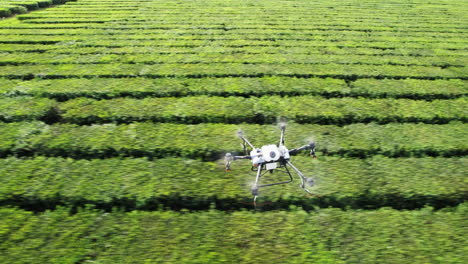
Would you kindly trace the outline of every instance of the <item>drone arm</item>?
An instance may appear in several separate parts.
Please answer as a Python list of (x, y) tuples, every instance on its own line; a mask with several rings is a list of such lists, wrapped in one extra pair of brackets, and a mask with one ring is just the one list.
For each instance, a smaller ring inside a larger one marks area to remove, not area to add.
[(243, 140), (244, 144), (245, 144), (249, 145), (252, 149), (253, 151), (255, 148), (243, 135), (242, 131), (238, 131), (238, 135), (240, 139), (241, 138)]
[(246, 155), (244, 156), (233, 156), (233, 160), (244, 159), (251, 159), (251, 156), (250, 155)]
[(286, 127), (283, 123), (280, 128), (281, 128), (281, 131), (280, 142), (279, 146), (283, 146), (284, 144), (284, 136)]
[[(287, 163), (299, 176), (301, 179), (301, 188), (302, 188), (307, 192), (311, 194), (313, 193), (306, 188), (305, 187), (305, 182), (309, 182), (309, 180), (312, 180), (304, 176), (302, 172), (298, 169), (288, 160)], [(313, 182), (313, 180), (311, 184), (312, 186)]]
[(246, 138), (241, 135), (238, 136), (245, 142), (243, 143), (245, 143), (251, 147), (252, 149), (256, 149), (255, 148)]
[(289, 150), (289, 152), (290, 154), (298, 152), (302, 150), (308, 149), (309, 147), (310, 146), (307, 145), (297, 148)]
[(240, 159), (250, 159), (252, 158), (248, 155), (242, 156), (234, 156), (230, 153), (226, 153), (225, 158), (225, 169), (226, 171), (230, 171), (231, 169), (231, 162)]
[(289, 150), (289, 153), (292, 154), (303, 150), (310, 149), (310, 155), (314, 157), (315, 159), (315, 146), (316, 146), (315, 142), (311, 142), (310, 144), (302, 146), (302, 147), (297, 148)]

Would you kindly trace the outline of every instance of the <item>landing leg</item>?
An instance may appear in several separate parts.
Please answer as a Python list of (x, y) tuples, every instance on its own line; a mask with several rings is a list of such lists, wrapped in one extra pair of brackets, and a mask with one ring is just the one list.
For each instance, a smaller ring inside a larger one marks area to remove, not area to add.
[(255, 199), (257, 195), (258, 197), (258, 190), (259, 188), (258, 183), (261, 176), (262, 166), (263, 165), (259, 165), (257, 171), (257, 173), (255, 183), (252, 187), (251, 189), (252, 193), (255, 197)]

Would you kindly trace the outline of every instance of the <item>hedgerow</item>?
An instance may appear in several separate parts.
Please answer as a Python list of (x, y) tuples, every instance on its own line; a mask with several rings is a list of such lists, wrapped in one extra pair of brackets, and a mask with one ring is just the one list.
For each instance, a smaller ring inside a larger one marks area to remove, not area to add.
[(86, 97), (98, 99), (106, 99), (122, 97), (144, 98), (149, 97), (178, 97), (194, 95), (233, 96), (249, 96), (280, 95), (287, 96), (310, 95), (319, 95), (327, 97), (356, 97), (379, 98), (389, 97), (431, 100), (436, 99), (452, 99), (468, 95), (466, 81), (458, 79), (448, 80), (420, 80), (360, 79), (347, 85), (344, 80), (329, 78), (309, 78), (273, 77), (247, 78), (162, 78), (158, 79), (140, 78), (93, 78), (89, 79), (77, 78), (48, 80), (40, 79), (35, 79), (27, 81), (0, 79), (0, 95), (9, 96), (16, 96), (21, 95), (39, 97), (46, 97), (64, 101), (78, 97)]
[(6, 1), (2, 1), (2, 4), (12, 5), (16, 5), (25, 7), (28, 11), (36, 10), (39, 9), (39, 1), (31, 0), (22, 0), (16, 1), (8, 0)]
[(1, 240), (0, 247), (4, 253), (0, 256), (0, 261), (7, 263), (53, 262), (62, 263), (90, 262), (107, 263), (304, 263), (355, 263), (365, 261), (371, 263), (463, 263), (465, 259), (466, 219), (466, 204), (451, 210), (434, 211), (429, 208), (412, 211), (399, 211), (386, 208), (375, 211), (360, 211), (332, 209), (319, 209), (311, 213), (292, 208), (290, 212), (280, 211), (258, 213), (245, 211), (229, 213), (213, 210), (202, 212), (146, 212), (136, 211), (128, 213), (117, 211), (110, 213), (89, 209), (81, 210), (71, 216), (65, 208), (49, 212), (34, 214), (13, 208), (1, 208), (0, 214), (3, 221), (7, 223), (4, 228), (5, 238)]
[[(226, 173), (221, 163), (205, 162), (175, 158), (168, 158), (151, 161), (144, 159), (119, 159), (77, 160), (58, 158), (36, 157), (32, 159), (9, 158), (0, 160), (0, 204), (15, 205), (34, 210), (51, 209), (58, 205), (73, 207), (91, 204), (108, 209), (118, 206), (129, 210), (138, 209), (151, 210), (162, 206), (174, 209), (208, 209), (212, 203), (219, 209), (235, 209), (252, 207), (252, 198), (249, 183), (255, 179), (247, 161), (240, 161), (233, 164), (233, 172)], [(281, 208), (286, 209), (291, 205), (299, 205), (310, 210), (313, 206), (326, 207), (378, 208), (388, 206), (400, 209), (412, 209), (430, 205), (439, 208), (459, 204), (468, 198), (467, 185), (464, 174), (468, 162), (467, 158), (404, 158), (396, 159), (377, 156), (366, 160), (328, 157), (321, 157), (317, 160), (305, 157), (293, 157), (292, 160), (307, 177), (313, 177), (318, 184), (314, 187), (310, 188), (315, 195), (310, 197), (298, 187), (300, 181), (296, 176), (293, 183), (277, 188), (262, 188), (259, 202), (270, 202), (262, 208)], [(263, 181), (268, 182), (283, 180), (288, 177), (284, 174), (277, 173), (264, 176)]]
[[(43, 43), (79, 41), (83, 46), (133, 46), (178, 47), (188, 47), (195, 48), (203, 45), (208, 41), (212, 42), (218, 46), (225, 47), (280, 47), (297, 48), (344, 47), (351, 48), (355, 47), (362, 48), (387, 49), (398, 49), (400, 44), (405, 43), (405, 48), (412, 49), (427, 49), (427, 42), (393, 42), (382, 40), (378, 41), (370, 40), (367, 42), (363, 40), (355, 39), (341, 41), (305, 40), (280, 40), (258, 39), (218, 39), (178, 39), (174, 40), (170, 39), (160, 39), (143, 36), (125, 38), (124, 36), (108, 37), (104, 39), (99, 36), (86, 38), (86, 40), (80, 40), (79, 36), (71, 35), (58, 35), (54, 36), (38, 35), (34, 36), (30, 35), (13, 35), (6, 39), (0, 40), (0, 43)], [(97, 24), (105, 24), (113, 21), (113, 18), (94, 20), (90, 18), (76, 19), (64, 19), (60, 20), (55, 18), (45, 19), (37, 19), (25, 20), (24, 23), (35, 24), (55, 24), (59, 25), (66, 24), (73, 24), (75, 29), (78, 24), (88, 25)], [(436, 49), (455, 50), (463, 51), (465, 46), (463, 42), (442, 42), (431, 42), (432, 48)], [(168, 26), (168, 30), (173, 29)]]
[[(433, 49), (412, 49), (408, 48), (400, 49), (382, 49), (334, 46), (324, 47), (318, 47), (312, 50), (306, 47), (264, 47), (260, 46), (250, 47), (215, 47), (207, 46), (197, 47), (196, 51), (189, 47), (176, 47), (151, 45), (141, 46), (117, 45), (113, 43), (107, 46), (100, 45), (94, 46), (88, 44), (85, 46), (79, 44), (69, 45), (24, 44), (20, 45), (3, 43), (0, 47), (0, 50), (4, 52), (22, 51), (31, 52), (39, 52), (48, 51), (48, 53), (61, 54), (98, 54), (100, 53), (113, 54), (195, 54), (209, 52), (211, 53), (216, 52), (224, 54), (234, 54), (238, 53), (251, 54), (270, 54), (287, 53), (295, 56), (298, 54), (324, 54), (347, 55), (365, 55), (380, 56), (387, 55), (391, 56), (428, 57), (447, 56), (457, 57), (464, 56), (465, 52), (461, 50)], [(48, 31), (53, 29), (46, 27)], [(34, 28), (35, 31), (42, 28)], [(73, 30), (68, 27), (67, 30)], [(18, 30), (18, 28), (13, 29)]]
[(42, 131), (47, 126), (41, 122), (24, 122), (18, 123), (0, 124), (0, 158), (17, 151), (18, 154), (28, 152), (29, 148), (26, 140), (34, 136)]
[[(259, 96), (276, 94), (292, 96), (306, 94), (330, 96), (345, 96), (351, 91), (343, 80), (328, 78), (301, 78), (279, 77), (263, 77), (261, 78), (204, 78), (200, 79), (180, 78), (166, 78), (156, 79), (134, 78), (115, 79), (111, 78), (76, 79), (65, 79), (49, 80), (37, 79), (26, 81), (0, 79), (0, 94), (7, 96), (28, 95), (38, 97), (48, 97), (63, 101), (78, 97), (87, 97), (99, 99), (105, 99), (128, 96), (137, 98), (154, 97), (167, 97), (174, 96), (179, 97), (193, 95), (240, 96)], [(453, 94), (447, 96), (457, 97), (456, 90), (452, 90)]]
[(153, 64), (176, 63), (187, 63), (191, 64), (208, 63), (223, 63), (268, 64), (325, 64), (329, 63), (346, 64), (391, 65), (408, 65), (456, 67), (462, 67), (464, 64), (464, 58), (458, 57), (423, 57), (425, 58), (402, 56), (381, 56), (357, 55), (329, 55), (315, 54), (311, 55), (299, 54), (292, 56), (289, 54), (282, 55), (272, 54), (264, 54), (260, 57), (256, 54), (215, 54), (203, 55), (195, 54), (191, 55), (185, 54), (170, 54), (166, 55), (158, 54), (136, 54), (132, 56), (122, 56), (119, 54), (94, 54), (90, 55), (74, 54), (63, 55), (59, 57), (55, 54), (18, 53), (10, 53), (0, 54), (0, 65), (42, 64), (65, 64), (69, 63), (86, 64), (101, 64), (122, 63)]
[(330, 124), (346, 124), (364, 122), (376, 122), (380, 123), (403, 122), (446, 123), (457, 120), (466, 121), (466, 110), (467, 100), (463, 98), (451, 100), (435, 100), (431, 102), (402, 99), (383, 99), (339, 98), (326, 99), (322, 97), (302, 96), (287, 98), (272, 96), (257, 98), (195, 96), (197, 97), (128, 99), (97, 100), (80, 98), (68, 101), (59, 105), (60, 116), (67, 122), (82, 124), (105, 123), (111, 122), (126, 123), (137, 121), (172, 122), (185, 123), (243, 123), (274, 123), (281, 117), (301, 123)]
[[(197, 31), (203, 30), (206, 31), (220, 30), (224, 31), (229, 30), (270, 30), (272, 25), (263, 26), (258, 24), (246, 23), (238, 25), (233, 25), (228, 27), (215, 25), (211, 26), (207, 25), (199, 25), (200, 22), (188, 21), (182, 25), (179, 23), (183, 21), (178, 16), (177, 21), (166, 22), (162, 20), (156, 25), (145, 23), (145, 21), (120, 23), (114, 25), (93, 23), (85, 24), (82, 23), (78, 24), (64, 23), (40, 24), (24, 23), (20, 25), (20, 28), (48, 28), (57, 29), (70, 28), (77, 29), (81, 28), (96, 29), (129, 30), (194, 30), (194, 26)], [(362, 26), (362, 23), (357, 23), (361, 27), (356, 27), (357, 24), (345, 26), (337, 26), (320, 24), (315, 26), (294, 24), (295, 25), (286, 25), (285, 21), (278, 21), (274, 26), (274, 30), (293, 30), (297, 32), (303, 31), (307, 32), (320, 30), (321, 31), (330, 31), (345, 32), (347, 31), (366, 32), (372, 31), (377, 33), (386, 32), (391, 32), (397, 34), (401, 34), (402, 30), (397, 27), (393, 28), (383, 27)], [(429, 27), (424, 27), (419, 23), (405, 27), (404, 31), (408, 33), (443, 34), (460, 34), (464, 32), (462, 28), (456, 26), (459, 25), (458, 21), (443, 27), (438, 27), (434, 25), (429, 25)], [(62, 6), (55, 9), (64, 12), (68, 9), (73, 9), (74, 13), (80, 12), (87, 13), (96, 11), (96, 8), (80, 8), (76, 6)], [(102, 12), (114, 12), (118, 11), (133, 12), (137, 9), (133, 7), (125, 8), (119, 7), (115, 8), (109, 7), (98, 9)], [(14, 28), (11, 26), (8, 28)]]
[(69, 1), (77, 1), (75, 0), (5, 0), (0, 3), (0, 18), (8, 17), (12, 15), (19, 14), (23, 14), (28, 11), (32, 11), (36, 10), (40, 8), (45, 8), (54, 5), (63, 4)]
[(18, 6), (9, 4), (5, 4), (4, 3), (0, 4), (0, 18), (10, 16), (14, 14), (22, 14), (27, 12), (27, 8), (23, 6)]
[(57, 114), (55, 108), (58, 106), (56, 101), (45, 98), (20, 97), (8, 98), (0, 98), (0, 121), (4, 121), (10, 122), (14, 121), (35, 120), (47, 120), (51, 121), (57, 118)]
[(402, 98), (425, 99), (447, 98), (461, 96), (466, 96), (468, 91), (468, 81), (454, 79), (450, 80), (414, 80), (410, 79), (404, 80), (394, 80), (386, 79), (382, 80), (370, 79), (360, 79), (350, 84), (351, 88), (350, 94), (354, 94), (367, 97), (391, 97)]
[[(174, 36), (166, 35), (166, 30), (161, 30), (148, 28), (131, 31), (123, 31), (113, 30), (112, 36), (126, 35), (127, 36), (140, 36), (149, 35), (153, 38), (166, 39), (196, 39), (200, 38), (215, 39), (237, 39), (241, 37), (255, 37), (269, 39), (303, 39), (328, 40), (336, 37), (337, 34), (349, 38), (364, 38), (376, 40), (398, 37), (398, 41), (410, 41), (433, 42), (429, 38), (442, 37), (448, 41), (453, 42), (460, 42), (460, 33), (448, 32), (421, 32), (415, 31), (395, 32), (390, 30), (382, 31), (375, 31), (370, 37), (366, 31), (344, 30), (332, 30), (310, 29), (306, 30), (269, 28), (235, 29), (226, 31), (225, 28), (210, 29), (210, 31), (194, 28), (190, 30), (180, 30)], [(129, 15), (126, 10), (118, 11), (113, 11), (111, 16), (107, 10), (80, 11), (74, 10), (69, 12), (51, 13), (40, 13), (36, 12), (25, 15), (18, 16), (19, 20), (35, 19), (40, 18), (87, 18), (98, 15), (102, 17), (109, 16), (121, 18)], [(50, 29), (46, 32), (42, 32), (32, 29), (27, 25), (17, 25), (16, 32), (22, 35), (77, 35), (94, 37), (97, 35), (108, 35), (106, 28), (94, 28), (91, 30), (82, 28), (72, 29)], [(14, 35), (12, 31), (6, 27), (0, 30), (0, 33), (8, 35)], [(117, 29), (121, 25), (116, 25)], [(315, 51), (309, 50), (310, 53)]]
[(105, 214), (88, 211), (81, 213), (71, 215), (65, 210), (58, 210), (54, 212), (47, 212), (39, 216), (35, 216), (30, 212), (23, 211), (16, 209), (3, 207), (0, 211), (0, 216), (2, 224), (0, 231), (0, 250), (3, 252), (0, 255), (0, 262), (5, 263), (75, 263), (80, 261), (94, 252), (97, 248), (94, 243), (101, 234), (96, 230)]
[[(303, 32), (299, 31), (289, 31), (282, 29), (273, 29), (276, 31), (255, 29), (235, 29), (227, 32), (220, 28), (211, 29), (211, 31), (217, 31), (216, 35), (208, 33), (202, 29), (198, 29), (192, 30), (190, 35), (186, 32), (180, 32), (174, 35), (166, 35), (163, 30), (156, 28), (150, 31), (146, 29), (130, 32), (124, 35), (123, 32), (118, 32), (108, 35), (107, 39), (122, 40), (169, 40), (180, 41), (189, 40), (234, 41), (238, 44), (239, 39), (257, 41), (284, 41), (287, 46), (290, 46), (297, 41), (302, 45), (330, 46), (334, 43), (335, 46), (341, 46), (343, 39), (336, 37), (336, 33), (347, 37), (346, 41), (344, 42), (346, 46), (350, 44), (347, 40), (352, 40), (363, 39), (362, 45), (373, 47), (369, 42), (376, 42), (380, 45), (385, 41), (393, 38), (397, 35), (392, 32), (378, 32), (370, 37), (365, 33), (357, 31), (342, 31), (336, 30), (322, 31), (312, 30)], [(60, 29), (52, 30), (46, 34), (29, 29), (26, 27), (20, 30), (16, 38), (27, 38), (31, 35), (42, 37), (49, 34), (57, 36), (61, 36), (65, 39), (78, 35), (88, 37), (87, 39), (94, 41), (101, 35), (105, 35), (103, 29), (97, 28), (92, 31), (80, 29), (74, 29), (67, 31)], [(95, 13), (88, 13), (81, 15), (76, 13), (51, 15), (34, 13), (25, 15), (18, 16), (18, 20), (26, 20), (51, 19), (76, 19), (83, 20), (93, 18)], [(442, 41), (428, 39), (428, 33), (417, 37), (417, 32), (407, 36), (402, 36), (400, 33), (398, 40), (405, 43), (418, 44), (430, 42), (436, 44), (442, 43)], [(453, 33), (441, 33), (440, 35), (445, 39), (448, 44), (459, 45), (463, 43), (458, 35)], [(119, 16), (115, 11), (112, 16), (107, 18), (125, 18), (129, 13), (123, 13)], [(12, 30), (3, 29), (1, 32), (10, 35), (14, 35)], [(308, 41), (311, 43), (303, 43), (300, 41)], [(260, 42), (259, 45), (263, 46), (264, 42)], [(100, 17), (105, 18), (101, 13)]]
[(199, 123), (274, 123), (279, 118), (286, 118), (297, 123), (330, 124), (341, 125), (360, 122), (376, 122), (380, 123), (403, 122), (420, 122), (436, 124), (447, 123), (458, 120), (466, 122), (466, 97), (449, 100), (435, 100), (430, 102), (401, 99), (325, 98), (321, 97), (305, 96), (288, 97), (268, 96), (257, 98), (231, 97), (196, 96), (176, 98), (172, 97), (135, 99), (121, 98), (106, 100), (97, 100), (86, 98), (78, 98), (62, 103), (46, 98), (20, 97), (0, 98), (0, 120), (8, 122), (28, 120), (42, 120), (48, 123), (53, 123), (59, 121), (81, 124), (90, 124), (114, 122), (119, 123), (128, 123), (138, 121), (169, 122), (190, 124)]
[[(3, 154), (14, 153), (22, 155), (29, 153), (51, 156), (60, 156), (78, 158), (102, 158), (116, 156), (142, 156), (153, 157), (178, 156), (209, 159), (215, 159), (227, 151), (241, 153), (238, 139), (235, 135), (238, 128), (243, 128), (257, 146), (278, 141), (278, 127), (269, 125), (245, 125), (208, 124), (190, 125), (142, 123), (135, 123), (127, 125), (106, 124), (102, 125), (80, 126), (71, 124), (45, 125), (36, 124), (43, 128), (39, 134), (26, 137), (18, 131), (30, 133), (31, 123), (0, 123), (0, 135), (10, 142), (1, 150)], [(420, 156), (466, 156), (468, 148), (465, 138), (466, 124), (453, 122), (445, 125), (409, 124), (389, 124), (385, 125), (369, 124), (353, 124), (341, 127), (328, 125), (291, 125), (288, 129), (288, 146), (302, 146), (309, 140), (316, 140), (319, 145), (318, 151), (325, 155), (337, 155), (351, 157), (366, 157), (379, 154), (391, 157)]]
[(298, 64), (253, 64), (231, 63), (214, 63), (210, 64), (160, 64), (152, 65), (130, 64), (68, 64), (50, 65), (46, 68), (42, 65), (0, 66), (0, 77), (30, 79), (35, 77), (46, 78), (59, 78), (82, 77), (88, 78), (97, 77), (148, 77), (152, 78), (171, 77), (189, 77), (193, 78), (212, 77), (251, 77), (274, 76), (307, 77), (329, 77), (354, 80), (360, 78), (390, 78), (403, 79), (407, 78), (426, 79), (445, 79), (449, 78), (466, 79), (464, 68), (456, 67), (450, 67), (443, 69), (439, 67), (419, 66), (372, 65), (318, 64), (314, 65)]

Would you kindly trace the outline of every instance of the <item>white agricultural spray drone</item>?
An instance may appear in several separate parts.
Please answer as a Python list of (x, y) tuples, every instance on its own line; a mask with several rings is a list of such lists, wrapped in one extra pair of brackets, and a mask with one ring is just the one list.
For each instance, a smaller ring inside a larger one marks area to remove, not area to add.
[[(316, 158), (315, 153), (315, 141), (301, 147), (289, 150), (284, 146), (284, 135), (286, 127), (285, 123), (280, 125), (281, 133), (279, 146), (273, 144), (269, 145), (265, 145), (260, 148), (255, 148), (243, 135), (242, 131), (238, 131), (238, 136), (242, 139), (243, 143), (244, 153), (247, 155), (241, 156), (234, 156), (230, 153), (226, 153), (225, 160), (226, 171), (231, 171), (231, 162), (240, 159), (250, 159), (252, 162), (252, 171), (257, 171), (255, 182), (251, 188), (252, 194), (254, 197), (254, 205), (259, 192), (259, 188), (276, 185), (290, 183), (293, 179), (288, 167), (289, 166), (297, 173), (301, 180), (301, 185), (299, 186), (308, 193), (313, 194), (304, 185), (314, 186), (314, 179), (306, 177), (290, 162), (290, 154), (292, 154), (302, 150), (310, 150), (310, 155), (314, 158)], [(265, 184), (259, 184), (260, 178), (268, 172), (272, 173), (275, 171), (283, 172), (289, 176), (289, 180), (280, 182)], [(248, 155), (247, 153), (247, 144), (252, 149)]]

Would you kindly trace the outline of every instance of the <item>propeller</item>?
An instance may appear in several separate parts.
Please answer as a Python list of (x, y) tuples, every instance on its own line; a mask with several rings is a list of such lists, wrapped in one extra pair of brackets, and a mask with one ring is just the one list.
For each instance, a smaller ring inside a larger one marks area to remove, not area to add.
[(309, 143), (310, 152), (310, 156), (314, 159), (318, 158), (317, 157), (315, 153), (316, 143), (313, 141)]
[(226, 153), (225, 156), (224, 160), (225, 162), (225, 171), (227, 172), (231, 171), (231, 162), (233, 159), (233, 157), (231, 153)]

